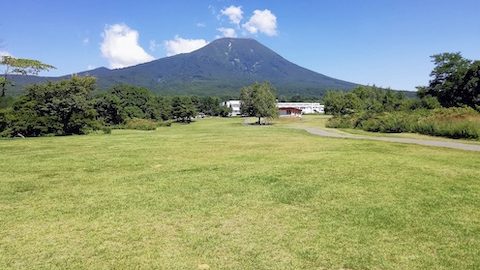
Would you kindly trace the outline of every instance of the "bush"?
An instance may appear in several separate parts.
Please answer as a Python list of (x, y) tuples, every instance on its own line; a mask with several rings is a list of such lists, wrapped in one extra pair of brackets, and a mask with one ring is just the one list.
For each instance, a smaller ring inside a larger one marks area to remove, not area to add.
[(363, 121), (359, 124), (363, 130), (374, 132), (390, 133), (394, 133), (409, 132), (411, 129), (411, 124), (413, 119), (405, 113), (401, 112), (402, 113), (398, 112), (394, 113), (383, 113)]
[(152, 120), (136, 118), (134, 118), (126, 121), (126, 124), (122, 127), (126, 129), (145, 130), (155, 130), (157, 127), (158, 123)]
[(105, 134), (111, 134), (112, 130), (111, 127), (107, 126), (105, 126), (101, 128), (102, 132)]
[(59, 135), (86, 134), (97, 128), (98, 124), (95, 120), (96, 112), (91, 103), (91, 95), (95, 86), (95, 79), (91, 77), (73, 77), (68, 80), (33, 85), (26, 88), (26, 94), (16, 99), (13, 105), (8, 109), (8, 113), (0, 117), (0, 127), (4, 136), (9, 136), (13, 137), (19, 135), (30, 137), (49, 135)]
[(330, 118), (328, 122), (326, 123), (326, 127), (331, 128), (355, 128), (355, 118), (352, 114), (352, 116), (337, 116)]
[(410, 132), (451, 138), (480, 139), (480, 114), (473, 109), (469, 108), (438, 108), (440, 109), (429, 110), (423, 109), (406, 112), (407, 111), (401, 111), (378, 113), (366, 113), (347, 116), (336, 116), (330, 119), (327, 123), (327, 127), (340, 128), (358, 128), (372, 132), (393, 133)]
[(172, 121), (170, 120), (167, 121), (159, 122), (157, 124), (158, 127), (170, 127), (172, 125)]

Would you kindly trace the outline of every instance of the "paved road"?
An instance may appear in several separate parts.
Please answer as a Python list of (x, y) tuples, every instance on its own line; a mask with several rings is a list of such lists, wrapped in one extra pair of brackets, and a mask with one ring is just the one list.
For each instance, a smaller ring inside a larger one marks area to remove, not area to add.
[(361, 139), (383, 141), (390, 142), (403, 143), (423, 145), (430, 146), (443, 147), (463, 150), (472, 151), (480, 151), (480, 145), (460, 143), (456, 142), (430, 140), (417, 139), (409, 138), (384, 137), (370, 136), (365, 136), (349, 134), (339, 133), (334, 131), (321, 129), (317, 128), (305, 128), (306, 131), (312, 134), (321, 136), (326, 137), (341, 138), (356, 139)]

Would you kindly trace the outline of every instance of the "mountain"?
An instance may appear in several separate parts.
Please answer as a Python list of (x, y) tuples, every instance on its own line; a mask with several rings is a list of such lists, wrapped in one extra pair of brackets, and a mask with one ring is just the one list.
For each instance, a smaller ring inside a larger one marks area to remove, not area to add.
[[(88, 71), (78, 73), (78, 75), (89, 75), (97, 77), (98, 86), (102, 89), (106, 89), (115, 84), (122, 83), (146, 87), (157, 93), (166, 94), (224, 95), (238, 95), (240, 88), (256, 81), (270, 81), (277, 89), (279, 95), (320, 96), (328, 89), (348, 90), (354, 88), (356, 84), (332, 78), (301, 67), (288, 61), (270, 49), (253, 39), (227, 38), (221, 38), (210, 43), (204, 47), (190, 53), (180, 54), (125, 68), (111, 70), (104, 67)], [(18, 85), (33, 82), (67, 78), (71, 75), (53, 78), (34, 77), (34, 76), (20, 78), (16, 76)]]

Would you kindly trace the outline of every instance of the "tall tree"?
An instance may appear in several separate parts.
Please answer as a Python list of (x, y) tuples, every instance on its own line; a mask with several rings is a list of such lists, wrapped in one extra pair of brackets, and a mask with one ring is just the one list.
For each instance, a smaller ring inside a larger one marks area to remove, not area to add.
[(3, 75), (3, 79), (0, 79), (1, 97), (5, 96), (7, 86), (11, 85), (11, 83), (8, 79), (9, 75), (17, 74), (24, 75), (37, 75), (41, 71), (47, 71), (51, 69), (55, 69), (55, 67), (51, 65), (43, 63), (37, 60), (19, 58), (15, 58), (10, 56), (2, 56), (1, 58), (0, 65), (5, 66), (5, 70)]
[(95, 78), (91, 77), (74, 77), (68, 80), (33, 85), (27, 88), (27, 93), (18, 100), (13, 106), (10, 118), (9, 133), (13, 136), (20, 133), (24, 136), (39, 136), (47, 134), (64, 135), (88, 133), (92, 129), (98, 128), (95, 120), (96, 112), (93, 107), (91, 94), (95, 88)]
[(242, 114), (246, 114), (250, 116), (254, 116), (258, 118), (258, 124), (262, 124), (261, 119), (264, 118), (276, 118), (278, 115), (278, 110), (276, 106), (276, 101), (274, 93), (275, 91), (272, 85), (268, 81), (263, 83), (254, 83), (254, 84), (244, 88), (241, 91), (241, 101), (242, 103), (241, 108)]
[(191, 119), (191, 118), (195, 116), (196, 112), (196, 110), (191, 98), (186, 96), (182, 97), (176, 97), (172, 98), (172, 115), (177, 121), (190, 123)]
[(479, 85), (480, 77), (479, 68), (480, 66), (479, 61), (474, 61), (463, 58), (459, 52), (456, 53), (444, 53), (431, 56), (435, 66), (433, 70), (430, 74), (432, 78), (427, 87), (419, 87), (417, 92), (420, 97), (430, 96), (437, 97), (441, 105), (446, 107), (467, 106), (479, 109), (480, 103), (480, 89)]

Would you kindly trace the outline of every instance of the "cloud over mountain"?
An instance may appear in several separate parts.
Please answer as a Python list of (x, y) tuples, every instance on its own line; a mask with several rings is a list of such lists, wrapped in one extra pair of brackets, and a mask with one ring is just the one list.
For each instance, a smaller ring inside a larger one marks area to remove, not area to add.
[(228, 28), (222, 27), (216, 29), (222, 33), (222, 36), (216, 36), (219, 37), (228, 37), (233, 38), (237, 37), (236, 30), (232, 28)]
[(277, 35), (277, 18), (270, 10), (267, 9), (263, 10), (255, 10), (249, 20), (241, 26), (245, 29), (250, 33), (255, 34), (259, 32), (265, 34), (269, 36), (273, 36)]
[(100, 49), (103, 57), (107, 59), (111, 68), (122, 68), (154, 60), (154, 57), (148, 54), (140, 45), (138, 41), (139, 37), (138, 31), (130, 28), (125, 24), (115, 24), (106, 26), (102, 35), (103, 39)]
[(207, 40), (201, 39), (184, 39), (177, 35), (174, 39), (165, 41), (164, 43), (166, 50), (166, 54), (167, 56), (171, 56), (182, 53), (187, 53), (198, 49), (208, 44)]
[(227, 16), (232, 24), (234, 24), (239, 25), (239, 24), (243, 17), (243, 12), (241, 6), (234, 6), (232, 5), (227, 8), (221, 10), (221, 14)]

